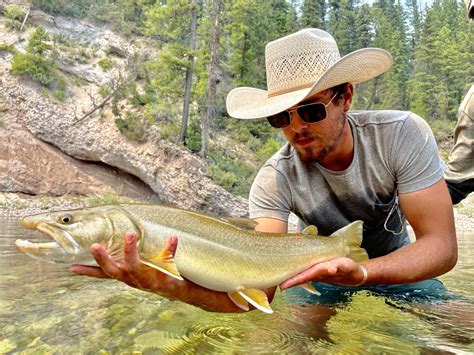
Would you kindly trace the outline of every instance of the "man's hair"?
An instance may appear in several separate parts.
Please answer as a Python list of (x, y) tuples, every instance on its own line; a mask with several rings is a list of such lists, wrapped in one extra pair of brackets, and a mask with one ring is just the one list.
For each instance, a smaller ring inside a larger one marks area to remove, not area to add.
[(342, 95), (346, 93), (347, 91), (348, 85), (347, 81), (346, 83), (340, 84), (329, 89), (327, 90), (331, 90), (333, 96), (334, 95), (337, 93), (337, 95), (335, 98), (336, 102), (339, 102), (340, 98), (342, 98)]

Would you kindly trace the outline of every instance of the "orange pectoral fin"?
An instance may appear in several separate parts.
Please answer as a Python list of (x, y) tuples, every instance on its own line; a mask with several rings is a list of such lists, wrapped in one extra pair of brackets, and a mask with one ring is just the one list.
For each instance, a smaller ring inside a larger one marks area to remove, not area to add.
[(177, 266), (174, 261), (173, 255), (166, 249), (163, 249), (162, 251), (155, 255), (151, 257), (144, 260), (139, 260), (144, 264), (148, 266), (158, 270), (170, 276), (179, 280), (183, 280), (183, 278), (180, 274), (178, 270)]

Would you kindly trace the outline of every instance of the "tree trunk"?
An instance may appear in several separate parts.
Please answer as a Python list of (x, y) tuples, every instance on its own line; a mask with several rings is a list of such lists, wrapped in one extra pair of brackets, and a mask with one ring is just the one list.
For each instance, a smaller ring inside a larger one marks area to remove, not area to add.
[(200, 156), (204, 159), (209, 138), (209, 121), (212, 120), (215, 114), (215, 100), (217, 80), (217, 52), (219, 47), (220, 31), (221, 30), (220, 17), (223, 5), (223, 0), (213, 0), (212, 26), (210, 48), (210, 61), (208, 65), (208, 75), (205, 98), (204, 109), (201, 125), (201, 145)]
[(185, 143), (187, 127), (188, 126), (189, 110), (192, 88), (192, 82), (194, 67), (195, 58), (194, 54), (196, 46), (197, 18), (197, 7), (196, 0), (190, 0), (190, 2), (193, 6), (191, 13), (190, 36), (190, 41), (189, 45), (190, 51), (189, 63), (188, 67), (186, 71), (186, 75), (184, 97), (183, 109), (181, 126), (179, 135), (176, 144)]

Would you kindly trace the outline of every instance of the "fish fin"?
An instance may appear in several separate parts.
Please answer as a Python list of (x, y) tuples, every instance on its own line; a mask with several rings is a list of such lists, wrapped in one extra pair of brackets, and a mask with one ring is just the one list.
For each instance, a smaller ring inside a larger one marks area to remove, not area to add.
[(256, 308), (268, 314), (273, 313), (273, 311), (269, 304), (268, 299), (266, 293), (261, 290), (257, 289), (247, 289), (243, 288), (237, 292), (242, 296), (242, 297)]
[(162, 251), (155, 255), (151, 257), (144, 260), (139, 260), (144, 264), (148, 266), (156, 269), (166, 274), (179, 280), (183, 280), (183, 278), (180, 274), (176, 265), (174, 261), (173, 255), (167, 249), (163, 249)]
[(255, 228), (258, 224), (259, 223), (251, 219), (240, 217), (225, 217), (221, 219), (225, 220), (224, 221), (242, 229), (247, 230), (255, 230)]
[(321, 294), (314, 286), (311, 282), (309, 282), (307, 283), (298, 285), (310, 293), (316, 295), (321, 295)]
[(342, 237), (345, 239), (346, 247), (346, 255), (350, 258), (357, 262), (368, 260), (368, 255), (365, 249), (360, 247), (363, 237), (363, 221), (358, 220), (351, 223), (331, 234), (331, 237)]
[(314, 225), (309, 225), (303, 229), (302, 234), (304, 234), (316, 236), (318, 235), (318, 228)]
[(246, 299), (241, 296), (238, 292), (229, 292), (227, 294), (229, 298), (236, 306), (245, 311), (249, 311), (249, 305)]

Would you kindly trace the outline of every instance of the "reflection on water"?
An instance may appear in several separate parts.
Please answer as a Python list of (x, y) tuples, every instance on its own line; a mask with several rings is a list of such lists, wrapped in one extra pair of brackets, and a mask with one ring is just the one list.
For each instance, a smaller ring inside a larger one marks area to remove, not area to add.
[(272, 305), (276, 313), (269, 315), (259, 312), (235, 315), (210, 313), (179, 302), (172, 302), (150, 293), (132, 289), (116, 281), (95, 279), (73, 275), (62, 265), (54, 265), (34, 260), (17, 252), (14, 247), (14, 240), (34, 232), (22, 229), (16, 220), (1, 220), (0, 236), (0, 353), (114, 353), (118, 352), (169, 353), (269, 353), (273, 352), (294, 353), (364, 353), (368, 351), (378, 353), (461, 352), (474, 353), (474, 233), (459, 233), (460, 258), (456, 268), (441, 278), (450, 290), (464, 297), (460, 300), (419, 303), (392, 300), (363, 291), (357, 292), (348, 301), (330, 306), (314, 305), (299, 306), (286, 304), (280, 294)]

